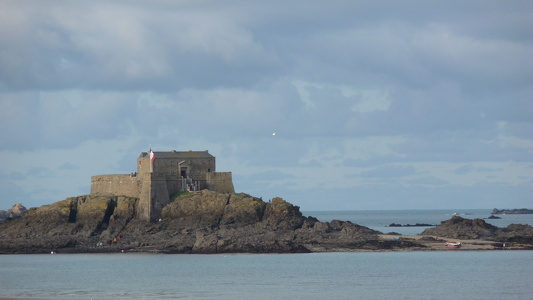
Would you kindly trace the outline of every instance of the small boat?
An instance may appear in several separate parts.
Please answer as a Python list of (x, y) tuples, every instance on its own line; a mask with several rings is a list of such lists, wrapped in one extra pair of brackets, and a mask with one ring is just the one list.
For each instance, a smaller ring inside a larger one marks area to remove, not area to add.
[(446, 248), (459, 248), (461, 247), (461, 243), (459, 242), (447, 242), (445, 245)]

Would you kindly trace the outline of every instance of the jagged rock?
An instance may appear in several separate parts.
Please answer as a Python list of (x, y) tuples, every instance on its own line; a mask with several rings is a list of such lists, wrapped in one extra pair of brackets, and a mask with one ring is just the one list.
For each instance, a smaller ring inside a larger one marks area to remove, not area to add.
[(429, 228), (423, 231), (421, 235), (433, 235), (458, 239), (468, 239), (491, 238), (495, 237), (497, 234), (498, 227), (492, 225), (487, 223), (481, 219), (467, 219), (457, 216), (453, 216), (451, 219), (444, 221), (439, 225), (434, 228)]
[(498, 235), (496, 239), (502, 242), (512, 242), (528, 244), (533, 244), (533, 228), (531, 225), (519, 224), (511, 224), (506, 227), (500, 230)]
[(218, 237), (214, 234), (206, 234), (202, 232), (200, 232), (196, 234), (196, 240), (193, 246), (193, 249), (194, 253), (217, 253), (217, 245), (219, 241)]
[(20, 203), (16, 203), (18, 204), (13, 205), (11, 209), (12, 213), (17, 216), (19, 216), (21, 215), (27, 210), (25, 206)]
[(316, 218), (311, 216), (307, 216), (309, 217), (305, 218), (303, 225), (302, 223), (302, 228), (312, 228), (316, 225), (314, 224), (321, 222)]
[(295, 206), (283, 200), (282, 198), (277, 197), (272, 199), (270, 203), (267, 204), (263, 219), (263, 222), (267, 228), (278, 230), (293, 230), (299, 228), (303, 225), (305, 219), (300, 211), (298, 206)]
[(313, 227), (314, 231), (321, 233), (328, 233), (331, 231), (330, 224), (329, 222), (316, 222)]
[(240, 227), (247, 225), (254, 224), (261, 221), (263, 217), (267, 204), (259, 199), (243, 193), (238, 194), (232, 194), (229, 199), (229, 201), (224, 210), (223, 216), (219, 224), (220, 227)]
[(333, 220), (330, 222), (330, 226), (331, 230), (336, 231), (340, 231), (342, 229), (344, 222), (339, 220)]
[(136, 216), (136, 209), (138, 198), (129, 197), (125, 196), (118, 196), (116, 200), (116, 206), (110, 218), (109, 223), (109, 228), (113, 231), (110, 231), (110, 235), (117, 235), (123, 233), (123, 232), (130, 221), (131, 222)]
[(0, 210), (0, 222), (4, 222), (2, 221), (7, 218), (11, 218), (20, 216), (27, 210), (25, 206), (20, 203), (18, 203), (14, 205), (13, 204), (12, 208), (7, 210), (8, 211), (2, 210)]
[[(102, 232), (108, 227), (111, 216), (113, 213), (116, 206), (116, 197), (96, 196), (87, 195), (73, 198), (66, 199), (72, 201), (72, 211), (70, 222), (75, 222), (78, 224), (79, 232), (85, 236), (99, 235)], [(72, 220), (74, 213), (76, 219)]]

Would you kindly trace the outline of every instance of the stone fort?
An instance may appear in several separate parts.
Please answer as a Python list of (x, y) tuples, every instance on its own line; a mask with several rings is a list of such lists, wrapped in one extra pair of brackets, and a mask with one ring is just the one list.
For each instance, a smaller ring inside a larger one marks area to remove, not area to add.
[(235, 193), (234, 189), (231, 172), (216, 172), (216, 162), (214, 156), (205, 151), (181, 151), (155, 152), (151, 151), (141, 153), (137, 160), (137, 172), (129, 174), (99, 175), (91, 177), (91, 194), (122, 195), (139, 198), (136, 213), (138, 218), (153, 222), (157, 221), (160, 217), (163, 207), (170, 203), (171, 195), (181, 191), (192, 191), (206, 189), (223, 193)]

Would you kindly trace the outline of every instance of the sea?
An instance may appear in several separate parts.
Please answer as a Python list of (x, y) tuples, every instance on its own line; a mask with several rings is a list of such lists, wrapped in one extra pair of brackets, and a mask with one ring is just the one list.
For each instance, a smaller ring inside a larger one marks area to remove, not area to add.
[[(440, 299), (533, 299), (533, 251), (496, 250), (492, 251), (467, 251), (450, 249), (441, 251), (371, 252), (292, 254), (228, 254), (206, 255), (122, 253), (110, 254), (76, 254), (0, 255), (0, 298), (39, 299)], [(393, 231), (403, 234), (418, 234), (425, 228), (411, 227), (388, 227), (389, 224), (439, 223), (456, 214), (466, 218), (487, 218), (491, 210), (406, 210), (400, 211), (325, 211), (303, 212), (322, 221), (341, 220), (349, 221), (385, 232)], [(500, 215), (502, 219), (486, 221), (498, 226), (506, 226), (512, 223), (533, 224), (533, 215)]]

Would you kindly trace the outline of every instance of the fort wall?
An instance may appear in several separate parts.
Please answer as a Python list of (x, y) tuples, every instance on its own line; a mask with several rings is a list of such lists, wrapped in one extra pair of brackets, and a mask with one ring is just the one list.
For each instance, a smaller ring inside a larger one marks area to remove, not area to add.
[(156, 158), (152, 163), (149, 152), (142, 152), (137, 161), (137, 173), (130, 174), (99, 175), (91, 177), (91, 194), (102, 194), (123, 195), (140, 199), (136, 208), (136, 214), (138, 218), (155, 222), (159, 219), (162, 210), (170, 201), (170, 196), (178, 191), (191, 190), (207, 189), (223, 193), (234, 193), (234, 189), (231, 172), (216, 172), (216, 158), (206, 151), (192, 151), (178, 152), (173, 150), (169, 152), (155, 152)]
[(126, 174), (116, 174), (112, 175), (102, 175), (92, 176), (91, 181), (91, 194), (106, 194), (123, 195), (131, 197), (139, 197), (140, 195), (141, 184), (139, 178), (139, 177)]
[(149, 173), (141, 183), (141, 188), (139, 197), (139, 201), (137, 206), (136, 213), (138, 218), (144, 220), (151, 220), (150, 214), (152, 210), (151, 197), (151, 176)]
[(151, 171), (151, 163), (149, 158), (138, 158), (137, 163), (138, 174), (139, 173), (150, 173)]
[(161, 216), (161, 212), (164, 207), (170, 203), (169, 195), (167, 186), (167, 182), (165, 178), (152, 178), (151, 185), (151, 196), (150, 194), (151, 204), (150, 221), (155, 222)]
[(207, 189), (209, 190), (216, 191), (222, 193), (233, 193), (235, 192), (232, 180), (232, 172), (213, 172), (211, 173), (207, 173), (206, 178), (207, 176)]
[[(196, 180), (206, 180), (206, 173), (215, 172), (215, 157), (206, 158), (189, 158), (181, 160), (179, 159), (157, 159), (153, 162), (151, 171), (158, 174), (175, 177), (186, 177), (193, 178)], [(145, 170), (145, 166), (151, 162), (144, 163), (143, 159), (139, 159), (139, 173), (143, 172)]]

